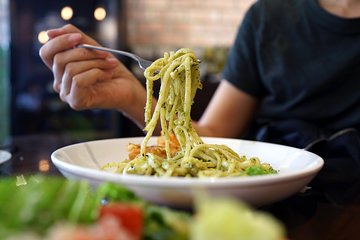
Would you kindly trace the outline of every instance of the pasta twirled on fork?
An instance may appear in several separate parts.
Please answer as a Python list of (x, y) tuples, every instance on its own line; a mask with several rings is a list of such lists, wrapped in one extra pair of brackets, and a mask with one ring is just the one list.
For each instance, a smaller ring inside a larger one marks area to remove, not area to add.
[[(263, 163), (257, 158), (248, 158), (241, 156), (225, 145), (209, 144), (204, 143), (198, 135), (192, 125), (191, 116), (191, 108), (197, 90), (203, 88), (200, 79), (199, 61), (193, 51), (187, 48), (183, 48), (175, 52), (165, 53), (163, 58), (159, 58), (150, 66), (144, 72), (146, 79), (147, 100), (145, 110), (145, 127), (144, 129), (147, 133), (141, 145), (130, 145), (129, 149), (132, 154), (132, 159), (118, 163), (118, 171), (125, 174), (134, 174), (164, 176), (214, 177), (253, 175), (252, 173), (274, 173), (276, 172), (269, 164)], [(159, 121), (162, 129), (162, 144), (154, 147), (149, 147), (148, 143)], [(159, 96), (154, 110), (152, 110), (153, 89), (154, 81), (161, 81)]]

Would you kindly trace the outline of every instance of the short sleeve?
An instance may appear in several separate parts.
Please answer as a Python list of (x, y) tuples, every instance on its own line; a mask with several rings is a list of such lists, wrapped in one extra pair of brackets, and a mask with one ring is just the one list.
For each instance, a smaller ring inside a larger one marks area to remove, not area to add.
[(244, 18), (238, 30), (236, 38), (234, 43), (229, 53), (228, 59), (223, 71), (223, 78), (231, 83), (238, 88), (247, 93), (259, 99), (262, 95), (263, 89), (257, 67), (256, 54), (256, 50), (255, 48), (257, 39), (255, 36), (256, 33), (253, 26), (258, 21), (256, 18), (256, 4), (249, 9)]

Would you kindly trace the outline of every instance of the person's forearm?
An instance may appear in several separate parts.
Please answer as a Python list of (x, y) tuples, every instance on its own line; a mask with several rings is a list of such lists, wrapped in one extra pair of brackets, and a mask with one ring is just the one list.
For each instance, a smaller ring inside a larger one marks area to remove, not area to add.
[(216, 137), (216, 133), (209, 128), (207, 128), (205, 127), (200, 125), (199, 122), (195, 121), (193, 121), (192, 124), (195, 130), (199, 136), (204, 137)]
[(203, 114), (198, 122), (193, 124), (195, 129), (200, 136), (236, 138), (242, 136), (246, 131), (256, 111), (258, 102), (254, 97), (238, 89), (231, 84), (224, 80), (222, 81)]

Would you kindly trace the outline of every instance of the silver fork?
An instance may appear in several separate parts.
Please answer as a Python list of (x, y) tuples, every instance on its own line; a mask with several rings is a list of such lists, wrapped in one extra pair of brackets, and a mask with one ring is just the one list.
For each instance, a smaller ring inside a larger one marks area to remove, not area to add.
[(92, 49), (95, 50), (104, 51), (112, 53), (129, 57), (138, 62), (139, 67), (144, 70), (152, 64), (152, 61), (146, 60), (132, 53), (124, 51), (112, 49), (110, 48), (102, 47), (86, 44), (79, 44), (81, 45), (77, 45), (77, 47), (82, 48)]

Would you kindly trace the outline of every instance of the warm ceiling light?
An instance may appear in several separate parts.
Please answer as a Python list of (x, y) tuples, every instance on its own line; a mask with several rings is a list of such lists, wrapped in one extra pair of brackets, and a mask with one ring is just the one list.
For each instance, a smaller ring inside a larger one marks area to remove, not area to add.
[(106, 11), (103, 7), (99, 7), (95, 9), (94, 14), (94, 18), (99, 21), (101, 21), (105, 19), (106, 15)]
[(66, 20), (70, 20), (72, 18), (73, 14), (73, 9), (71, 7), (68, 6), (64, 7), (61, 11), (61, 15), (62, 19)]
[(46, 31), (42, 31), (38, 33), (38, 41), (42, 44), (46, 43), (49, 39), (48, 35), (47, 35)]

